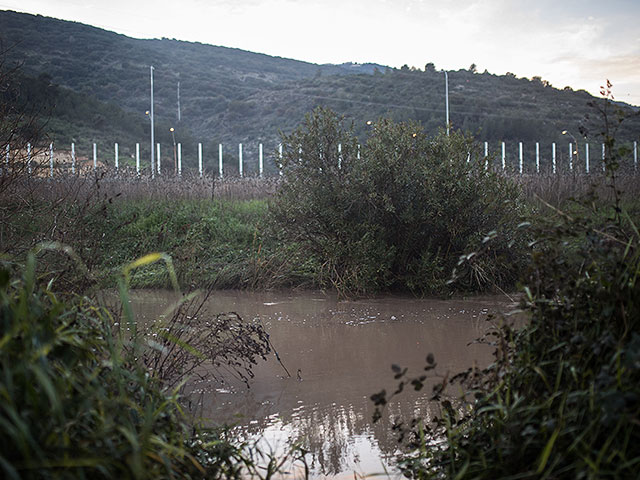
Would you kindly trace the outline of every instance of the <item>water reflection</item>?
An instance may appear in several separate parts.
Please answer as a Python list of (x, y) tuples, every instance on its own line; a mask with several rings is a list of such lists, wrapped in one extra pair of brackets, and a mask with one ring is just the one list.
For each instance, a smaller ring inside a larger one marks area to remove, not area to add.
[[(335, 297), (311, 293), (293, 294), (232, 292), (218, 292), (211, 299), (208, 307), (211, 312), (236, 311), (247, 321), (260, 321), (267, 330), (283, 365), (273, 356), (258, 365), (249, 389), (239, 381), (229, 377), (224, 385), (193, 381), (190, 386), (193, 398), (199, 400), (202, 414), (209, 422), (235, 424), (239, 436), (262, 436), (264, 445), (279, 452), (296, 443), (310, 451), (308, 459), (315, 476), (337, 476), (381, 472), (390, 465), (390, 460), (397, 452), (397, 442), (389, 430), (395, 417), (409, 422), (416, 414), (428, 419), (439, 412), (425, 399), (431, 388), (419, 393), (409, 391), (390, 404), (382, 421), (372, 425), (373, 406), (368, 396), (384, 387), (389, 391), (396, 387), (390, 367), (394, 363), (409, 368), (409, 374), (418, 374), (424, 366), (427, 353), (432, 352), (438, 361), (437, 373), (457, 372), (473, 365), (485, 366), (490, 360), (491, 350), (487, 346), (469, 343), (485, 333), (487, 313), (509, 309), (504, 297), (487, 297), (464, 300), (442, 300), (387, 297), (381, 299), (338, 302)], [(148, 322), (158, 317), (172, 300), (166, 292), (146, 291), (133, 294), (134, 309)], [(295, 378), (298, 370), (302, 380)]]

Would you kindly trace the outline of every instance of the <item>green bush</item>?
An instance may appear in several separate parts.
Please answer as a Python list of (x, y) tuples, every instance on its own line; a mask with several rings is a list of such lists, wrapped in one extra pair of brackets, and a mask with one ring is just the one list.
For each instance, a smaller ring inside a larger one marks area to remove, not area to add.
[[(507, 479), (523, 478), (619, 479), (637, 478), (640, 459), (640, 234), (632, 221), (616, 205), (604, 211), (588, 212), (588, 216), (569, 215), (561, 212), (537, 223), (533, 233), (538, 241), (525, 277), (521, 308), (527, 315), (528, 323), (518, 331), (506, 325), (489, 333), (490, 344), (496, 347), (494, 363), (483, 371), (470, 370), (455, 377), (464, 382), (466, 396), (457, 402), (441, 396), (448, 379), (438, 382), (433, 398), (441, 401), (441, 415), (432, 422), (416, 418), (413, 431), (402, 428), (404, 438), (411, 438), (411, 453), (403, 456), (399, 464), (409, 478)], [(420, 389), (427, 378), (423, 375), (412, 380), (402, 379), (403, 386), (410, 384)], [(387, 404), (389, 398), (384, 391), (372, 398), (379, 405)], [(434, 438), (444, 439), (441, 448), (427, 448), (428, 440)], [(434, 369), (433, 360), (426, 370)]]
[(344, 293), (358, 294), (392, 289), (409, 290), (419, 293), (443, 292), (461, 256), (476, 249), (490, 232), (502, 232), (492, 243), (491, 255), (485, 256), (482, 261), (466, 263), (473, 268), (458, 272), (454, 285), (460, 289), (481, 290), (494, 286), (512, 286), (522, 260), (522, 239), (516, 227), (524, 211), (519, 191), (509, 180), (485, 169), (484, 163), (468, 160), (476, 157), (471, 139), (455, 132), (448, 136), (441, 133), (430, 139), (418, 124), (382, 120), (372, 125), (369, 140), (360, 148), (352, 128), (345, 127), (343, 120), (327, 109), (319, 108), (308, 115), (304, 124), (282, 139), (284, 180), (271, 207), (272, 218), (286, 231), (286, 241), (301, 243), (320, 265), (319, 282), (332, 285)]
[(113, 320), (107, 312), (81, 297), (66, 302), (59, 300), (49, 287), (39, 287), (35, 279), (35, 260), (31, 255), (23, 276), (13, 275), (4, 267), (0, 268), (0, 441), (0, 477), (10, 479), (87, 478), (133, 478), (137, 479), (238, 477), (242, 468), (251, 468), (244, 461), (241, 450), (214, 431), (198, 433), (183, 414), (176, 391), (163, 391), (160, 384), (123, 346), (123, 339), (112, 331)]

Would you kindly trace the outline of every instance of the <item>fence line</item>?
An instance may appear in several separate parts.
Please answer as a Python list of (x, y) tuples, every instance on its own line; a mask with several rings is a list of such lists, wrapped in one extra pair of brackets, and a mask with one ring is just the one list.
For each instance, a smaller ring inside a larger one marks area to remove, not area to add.
[[(517, 152), (513, 153), (513, 157), (507, 153), (507, 143), (503, 141), (498, 144), (499, 170), (516, 172), (522, 175), (532, 173), (532, 168), (536, 174), (540, 174), (542, 170), (542, 162), (545, 158), (539, 142), (535, 142), (535, 151), (529, 156), (536, 167), (527, 168), (529, 162), (525, 157), (528, 151), (524, 142), (517, 142)], [(572, 173), (582, 168), (579, 164), (581, 147), (579, 143), (568, 142), (567, 170)], [(560, 170), (560, 160), (565, 157), (559, 156), (556, 146), (556, 142), (551, 142), (550, 157), (546, 157), (550, 163), (546, 169), (556, 175)], [(175, 165), (175, 172), (178, 176), (182, 176), (182, 144), (178, 143), (174, 145)], [(591, 174), (592, 167), (589, 141), (582, 144), (584, 155), (584, 174)], [(244, 157), (243, 144), (238, 143), (238, 175), (242, 178), (245, 174), (246, 161)], [(197, 163), (199, 176), (203, 177), (205, 169), (203, 147), (202, 143), (197, 143)], [(257, 169), (259, 178), (264, 177), (264, 153), (263, 144), (259, 142), (258, 147)], [(636, 174), (638, 170), (638, 150), (637, 141), (633, 141), (631, 150), (633, 159), (627, 166)], [(50, 143), (48, 150), (49, 177), (53, 177), (55, 172), (55, 155), (54, 144)], [(94, 172), (108, 165), (99, 163), (97, 143), (92, 143), (92, 167)], [(135, 169), (138, 176), (142, 175), (143, 167), (140, 152), (140, 143), (135, 143)], [(83, 169), (78, 168), (75, 142), (71, 144), (71, 173), (75, 174)], [(218, 146), (218, 175), (220, 179), (224, 177), (223, 146), (221, 142)], [(26, 160), (28, 174), (32, 175), (34, 159), (32, 153), (32, 146), (29, 142), (27, 149)], [(491, 155), (489, 142), (484, 142), (484, 162), (486, 170), (491, 167)], [(161, 145), (157, 142), (156, 147), (157, 171), (152, 173), (162, 175), (161, 162)], [(113, 159), (116, 172), (121, 168), (119, 156), (119, 144), (115, 142)], [(601, 166), (602, 172), (606, 172), (606, 162), (607, 152), (605, 143), (601, 143)], [(5, 157), (5, 172), (10, 170), (11, 147), (7, 143)], [(278, 147), (278, 173), (282, 176), (282, 165), (283, 147), (280, 143)], [(342, 144), (337, 145), (337, 167), (341, 168), (343, 157)], [(358, 145), (356, 158), (360, 159), (360, 145)], [(517, 166), (509, 167), (513, 162), (517, 162)], [(467, 161), (471, 160), (469, 154)], [(510, 157), (514, 160), (509, 162)]]

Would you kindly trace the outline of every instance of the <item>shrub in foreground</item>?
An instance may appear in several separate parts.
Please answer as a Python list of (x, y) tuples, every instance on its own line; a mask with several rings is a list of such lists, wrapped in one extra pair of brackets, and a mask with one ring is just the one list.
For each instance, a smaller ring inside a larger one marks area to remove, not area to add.
[[(525, 283), (521, 307), (528, 315), (528, 324), (518, 331), (506, 326), (491, 333), (491, 344), (496, 347), (495, 362), (484, 371), (469, 370), (456, 378), (465, 382), (467, 396), (456, 409), (450, 400), (442, 399), (442, 390), (447, 381), (439, 382), (433, 397), (441, 402), (441, 416), (432, 422), (415, 421), (413, 431), (400, 428), (411, 441), (412, 453), (401, 457), (400, 465), (407, 475), (416, 478), (494, 479), (505, 478), (636, 478), (640, 461), (640, 254), (640, 234), (630, 219), (613, 207), (611, 220), (603, 224), (599, 216), (580, 218), (562, 214), (540, 224), (535, 231), (538, 242)], [(413, 381), (402, 378), (402, 383), (421, 388), (426, 378), (424, 374)], [(378, 405), (384, 405), (390, 398), (383, 392), (373, 397)]]
[(223, 432), (195, 430), (184, 415), (176, 391), (164, 391), (158, 380), (137, 362), (132, 354), (136, 349), (123, 348), (122, 338), (112, 332), (110, 315), (83, 297), (61, 302), (49, 287), (39, 287), (35, 277), (35, 261), (31, 254), (22, 277), (11, 274), (5, 267), (0, 269), (0, 476), (7, 479), (50, 478), (124, 478), (147, 479), (176, 478), (235, 478), (253, 466), (245, 462), (241, 449), (223, 438)]

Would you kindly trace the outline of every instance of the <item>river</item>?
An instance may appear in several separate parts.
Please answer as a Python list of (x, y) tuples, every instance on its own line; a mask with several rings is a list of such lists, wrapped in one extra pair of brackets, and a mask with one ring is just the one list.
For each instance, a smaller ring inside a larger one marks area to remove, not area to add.
[[(488, 314), (510, 309), (511, 304), (506, 297), (489, 296), (450, 300), (391, 297), (341, 302), (334, 296), (316, 292), (266, 292), (220, 291), (208, 299), (207, 310), (212, 313), (235, 311), (246, 321), (260, 322), (268, 332), (282, 363), (272, 354), (253, 369), (255, 376), (247, 386), (231, 377), (223, 384), (189, 384), (192, 395), (200, 401), (200, 412), (207, 422), (232, 424), (240, 438), (260, 438), (260, 447), (280, 454), (296, 443), (308, 451), (306, 458), (314, 478), (354, 478), (354, 474), (363, 475), (392, 471), (393, 458), (398, 452), (398, 444), (389, 427), (395, 417), (407, 421), (417, 414), (428, 420), (438, 413), (437, 406), (427, 401), (431, 386), (420, 392), (405, 391), (385, 409), (382, 420), (374, 424), (370, 422), (375, 408), (369, 397), (384, 388), (390, 393), (396, 385), (391, 368), (392, 363), (409, 369), (408, 374), (420, 375), (428, 353), (432, 353), (437, 361), (436, 375), (453, 374), (475, 365), (485, 367), (491, 360), (491, 350), (487, 345), (472, 343), (488, 329)], [(150, 324), (160, 317), (175, 296), (165, 291), (137, 291), (132, 293), (132, 304), (139, 321)]]

